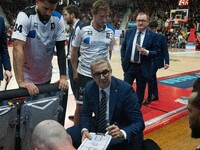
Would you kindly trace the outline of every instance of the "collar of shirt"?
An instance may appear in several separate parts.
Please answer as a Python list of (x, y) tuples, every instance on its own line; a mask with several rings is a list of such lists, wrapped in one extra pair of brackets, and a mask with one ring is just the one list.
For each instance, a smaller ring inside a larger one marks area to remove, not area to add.
[(76, 25), (80, 19), (77, 19), (77, 20), (73, 26), (73, 29), (75, 29)]
[(110, 89), (110, 84), (107, 88), (103, 89), (99, 87), (100, 98), (101, 96), (101, 90), (104, 90), (106, 92), (106, 96), (109, 96), (107, 97), (109, 101)]
[[(146, 28), (145, 30), (141, 32), (141, 35), (145, 35), (146, 32)], [(138, 35), (140, 31), (137, 30), (136, 33), (136, 35)]]

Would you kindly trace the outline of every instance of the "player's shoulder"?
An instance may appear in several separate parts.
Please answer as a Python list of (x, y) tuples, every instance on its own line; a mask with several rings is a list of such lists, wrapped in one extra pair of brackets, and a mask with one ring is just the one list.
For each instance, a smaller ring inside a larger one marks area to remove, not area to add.
[(56, 17), (60, 20), (62, 16), (62, 14), (56, 11), (53, 11), (52, 16)]
[(31, 15), (36, 15), (35, 6), (36, 8), (35, 4), (34, 6), (29, 6), (22, 10), (21, 12), (25, 13), (28, 17)]
[(87, 23), (81, 23), (79, 26), (80, 30), (81, 29), (85, 27), (89, 27), (91, 25), (90, 22), (85, 22)]
[(111, 25), (112, 24), (106, 23), (106, 27), (109, 29), (110, 29), (114, 32), (115, 32), (115, 28)]

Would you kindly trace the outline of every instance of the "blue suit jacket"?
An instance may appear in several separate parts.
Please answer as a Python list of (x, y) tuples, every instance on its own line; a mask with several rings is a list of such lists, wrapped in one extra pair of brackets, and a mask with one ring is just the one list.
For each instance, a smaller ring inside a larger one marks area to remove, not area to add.
[[(134, 136), (139, 134), (143, 132), (144, 127), (144, 123), (140, 109), (140, 108), (136, 94), (131, 86), (127, 83), (114, 77), (112, 77), (111, 85), (110, 89), (109, 108), (109, 123), (112, 124), (117, 123), (118, 126), (126, 132), (128, 142), (132, 140)], [(85, 90), (85, 97), (84, 99), (82, 111), (80, 115), (80, 121), (81, 129), (85, 128), (89, 129), (90, 132), (96, 132), (98, 114), (99, 100), (99, 88), (95, 81), (91, 81), (86, 85)]]
[(8, 51), (7, 42), (7, 36), (6, 32), (5, 25), (3, 17), (0, 17), (0, 80), (3, 80), (3, 68), (4, 66), (4, 70), (10, 70), (11, 72), (11, 66), (10, 59)]
[[(152, 58), (159, 54), (159, 47), (156, 35), (156, 33), (155, 33), (149, 29), (146, 29), (146, 31), (142, 47), (150, 51), (148, 56), (142, 55), (141, 56), (141, 67), (142, 73), (144, 77), (148, 77), (151, 75), (152, 69)], [(130, 65), (130, 60), (132, 51), (133, 43), (134, 38), (137, 30), (137, 28), (132, 28), (128, 30), (127, 29), (124, 40), (122, 44), (121, 51), (121, 57), (122, 67), (124, 72), (127, 72)]]
[(161, 34), (157, 34), (160, 48), (160, 51), (159, 55), (157, 55), (154, 59), (155, 64), (157, 68), (158, 69), (164, 67), (164, 64), (169, 64), (169, 55), (168, 50), (167, 41), (165, 36)]

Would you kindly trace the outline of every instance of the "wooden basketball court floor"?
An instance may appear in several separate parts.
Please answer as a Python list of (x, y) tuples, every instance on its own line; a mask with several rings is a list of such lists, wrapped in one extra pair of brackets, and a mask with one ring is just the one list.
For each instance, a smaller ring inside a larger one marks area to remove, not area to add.
[[(155, 130), (147, 134), (145, 134), (144, 139), (148, 138), (152, 139), (158, 143), (163, 150), (195, 150), (198, 145), (200, 145), (200, 139), (194, 139), (190, 137), (190, 130), (188, 124), (187, 116), (185, 116), (173, 122)], [(200, 70), (200, 51), (180, 49), (169, 49), (170, 59), (170, 65), (169, 69), (165, 70), (166, 69), (160, 69), (157, 73), (158, 78), (160, 77), (171, 76), (177, 74), (193, 71), (198, 70)], [(121, 68), (120, 53), (120, 45), (116, 44), (113, 51), (111, 62), (113, 73), (114, 76), (123, 79), (123, 72)], [(73, 122), (67, 118), (69, 115), (73, 115), (75, 108), (75, 103), (73, 95), (70, 86), (69, 88), (69, 92), (66, 116), (65, 123), (65, 128), (67, 128), (73, 125)], [(52, 82), (56, 82), (58, 80), (59, 74), (58, 70), (57, 61), (55, 57), (54, 57), (52, 62), (53, 66), (53, 71)], [(7, 89), (14, 89), (18, 88), (17, 84), (15, 80), (15, 79), (14, 75), (13, 77), (8, 85)], [(9, 51), (12, 62), (12, 47), (9, 47)], [(4, 90), (4, 82), (5, 84), (4, 80), (1, 85), (1, 89), (0, 90)]]

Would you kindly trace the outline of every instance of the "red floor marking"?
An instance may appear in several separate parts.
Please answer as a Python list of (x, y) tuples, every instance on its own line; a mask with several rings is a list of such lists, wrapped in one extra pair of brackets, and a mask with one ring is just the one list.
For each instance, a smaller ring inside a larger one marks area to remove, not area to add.
[[(169, 86), (161, 84), (158, 84), (159, 92), (159, 99), (158, 101), (154, 101), (148, 105), (147, 106), (143, 106), (143, 107), (147, 107), (156, 108), (163, 111), (164, 112), (169, 112), (176, 109), (181, 107), (185, 105), (174, 101), (180, 98), (181, 96), (185, 96), (188, 97), (191, 92), (191, 91), (174, 87)], [(146, 92), (147, 94), (147, 91)], [(146, 122), (146, 119), (145, 120)]]
[(144, 120), (148, 121), (149, 120), (153, 118), (157, 118), (155, 117), (160, 116), (162, 115), (166, 113), (165, 112), (154, 109), (147, 107), (142, 107), (141, 109)]
[[(145, 129), (143, 133), (144, 133), (144, 135), (149, 133), (160, 128), (165, 126), (181, 118), (186, 116), (188, 113), (187, 108), (185, 107), (181, 107), (184, 109), (178, 108), (181, 110), (170, 114), (170, 111), (168, 114), (170, 115), (165, 114), (163, 114), (167, 116), (166, 117), (162, 117), (162, 116), (155, 118), (153, 118), (153, 119), (146, 122), (145, 123)], [(156, 121), (153, 121), (154, 120)]]
[[(183, 96), (187, 97), (190, 95), (192, 88), (193, 87), (191, 87), (187, 89), (183, 89), (166, 85), (167, 84), (159, 84), (158, 82), (159, 95), (159, 99), (160, 100), (151, 102), (149, 105), (142, 106), (141, 110), (143, 115), (144, 120), (146, 125), (146, 127), (144, 131), (144, 134), (147, 134), (166, 125), (175, 121), (187, 115), (187, 110), (186, 105), (175, 101), (176, 100)], [(158, 79), (159, 80), (161, 80), (169, 78), (176, 77), (193, 73), (200, 72), (200, 70), (196, 70), (196, 71), (187, 72), (175, 75), (163, 77)], [(175, 112), (174, 114), (168, 116), (167, 114), (172, 114), (170, 113), (181, 108), (185, 108), (179, 112)], [(147, 98), (147, 93), (148, 91), (146, 86), (145, 98)], [(153, 120), (155, 121), (151, 124), (149, 124), (147, 125), (148, 122), (152, 122), (150, 121)], [(165, 116), (166, 114), (166, 117), (164, 117), (161, 119), (159, 119), (160, 117)], [(135, 82), (133, 85), (134, 90), (135, 88)]]

